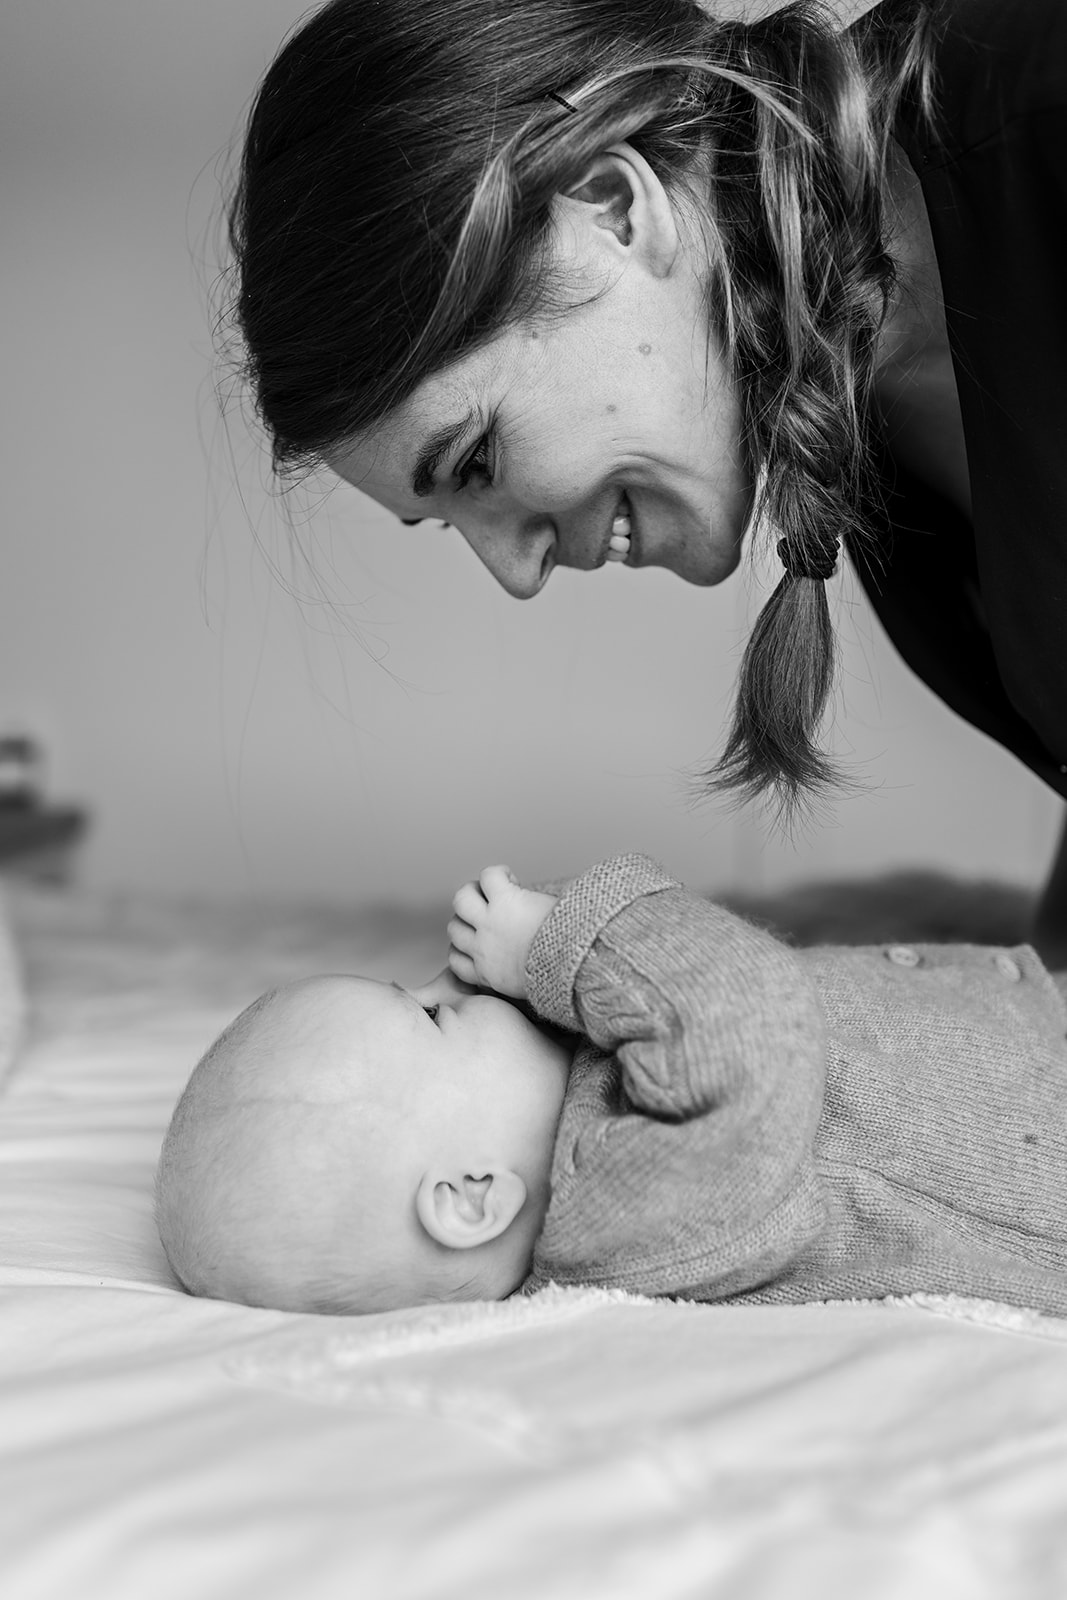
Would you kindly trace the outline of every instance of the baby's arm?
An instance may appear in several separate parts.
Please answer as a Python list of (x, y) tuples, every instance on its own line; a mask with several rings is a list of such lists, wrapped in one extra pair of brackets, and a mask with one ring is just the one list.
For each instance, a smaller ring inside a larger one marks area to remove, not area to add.
[(527, 999), (526, 961), (534, 938), (556, 903), (557, 896), (521, 887), (507, 866), (492, 866), (484, 869), (478, 878), (463, 885), (453, 899), (454, 914), (447, 927), (450, 943), (448, 965), (455, 976), (465, 983), (491, 988), (500, 994), (519, 1000)]
[(618, 1062), (621, 1093), (586, 1090), (566, 1102), (557, 1140), (552, 1207), (537, 1250), (538, 1281), (611, 1283), (644, 1293), (682, 1293), (700, 1284), (702, 1297), (739, 1293), (767, 1282), (788, 1265), (824, 1226), (824, 1201), (813, 1163), (813, 1147), (822, 1105), (826, 1052), (825, 1024), (815, 988), (792, 951), (771, 936), (685, 889), (644, 857), (630, 856), (598, 864), (572, 883), (534, 940), (528, 962), (529, 999), (540, 1016), (584, 1035)]

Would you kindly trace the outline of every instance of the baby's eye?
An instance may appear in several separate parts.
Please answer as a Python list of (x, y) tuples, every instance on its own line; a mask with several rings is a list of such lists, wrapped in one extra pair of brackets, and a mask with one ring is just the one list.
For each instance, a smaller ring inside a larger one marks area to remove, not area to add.
[(436, 1024), (439, 1011), (439, 1005), (434, 1004), (427, 1006), (423, 1006), (424, 1011), (431, 1021)]

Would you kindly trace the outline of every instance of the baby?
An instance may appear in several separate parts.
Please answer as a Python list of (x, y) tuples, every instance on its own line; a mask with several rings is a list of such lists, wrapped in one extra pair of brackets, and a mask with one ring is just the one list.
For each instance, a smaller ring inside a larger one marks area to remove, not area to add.
[(499, 1298), (555, 1280), (706, 1300), (803, 1302), (923, 1291), (959, 1293), (1067, 1313), (1067, 1013), (1061, 993), (1032, 950), (953, 945), (795, 949), (681, 886), (646, 857), (625, 855), (583, 872), (559, 897), (519, 886), (506, 867), (489, 868), (455, 895), (447, 970), (418, 990), (341, 974), (307, 979), (265, 994), (230, 1024), (197, 1066), (178, 1104), (160, 1155), (156, 1213), (174, 1272), (190, 1292), (294, 1311), (369, 1312), (456, 1298)]
[(575, 1044), (512, 1002), (526, 998), (525, 961), (535, 934), (556, 902), (552, 896), (520, 888), (507, 869), (497, 866), (456, 894), (449, 968), (421, 989), (339, 974), (307, 978), (262, 995), (225, 1030), (196, 1068), (177, 1107), (161, 1155), (157, 1188), (160, 1233), (174, 1271), (191, 1292), (284, 1309), (358, 1312), (453, 1298), (504, 1298), (523, 1283), (549, 1200), (551, 1156)]

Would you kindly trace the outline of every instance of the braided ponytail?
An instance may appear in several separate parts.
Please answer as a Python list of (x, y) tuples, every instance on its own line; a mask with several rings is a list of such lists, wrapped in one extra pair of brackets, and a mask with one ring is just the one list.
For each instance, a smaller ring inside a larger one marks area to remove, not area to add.
[(729, 43), (738, 65), (802, 118), (807, 136), (799, 139), (763, 99), (730, 89), (713, 112), (716, 160), (713, 181), (724, 255), (717, 292), (744, 418), (745, 443), (759, 486), (754, 521), (775, 531), (784, 575), (762, 610), (743, 654), (733, 720), (721, 758), (706, 776), (711, 792), (734, 791), (745, 800), (772, 793), (786, 819), (809, 796), (842, 782), (841, 773), (815, 743), (834, 677), (835, 643), (825, 586), (847, 541), (863, 537), (858, 512), (866, 458), (866, 416), (874, 373), (876, 342), (895, 275), (883, 242), (882, 149), (871, 131), (877, 124), (866, 72), (854, 49), (802, 7), (789, 7), (757, 28), (736, 31)]

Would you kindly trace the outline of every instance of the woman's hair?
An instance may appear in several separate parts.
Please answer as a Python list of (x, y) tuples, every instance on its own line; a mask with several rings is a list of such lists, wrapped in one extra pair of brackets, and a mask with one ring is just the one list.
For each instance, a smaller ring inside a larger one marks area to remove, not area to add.
[(786, 574), (762, 610), (742, 659), (733, 725), (707, 787), (751, 798), (773, 792), (786, 809), (840, 777), (815, 741), (833, 679), (834, 641), (823, 579), (832, 573), (842, 539), (861, 537), (867, 418), (878, 336), (894, 281), (883, 210), (886, 148), (892, 117), (906, 90), (929, 109), (932, 0), (883, 0), (867, 23), (844, 35), (811, 3), (791, 4), (755, 24), (716, 21), (691, 0), (331, 0), (285, 43), (254, 100), (229, 216), (245, 372), (279, 472), (308, 467), (400, 405), (420, 383), (532, 311), (566, 303), (550, 267), (550, 209), (554, 196), (578, 185), (595, 155), (626, 139), (675, 193), (705, 174), (709, 325), (720, 340), (739, 395), (745, 463), (757, 487), (756, 517), (776, 535)]

